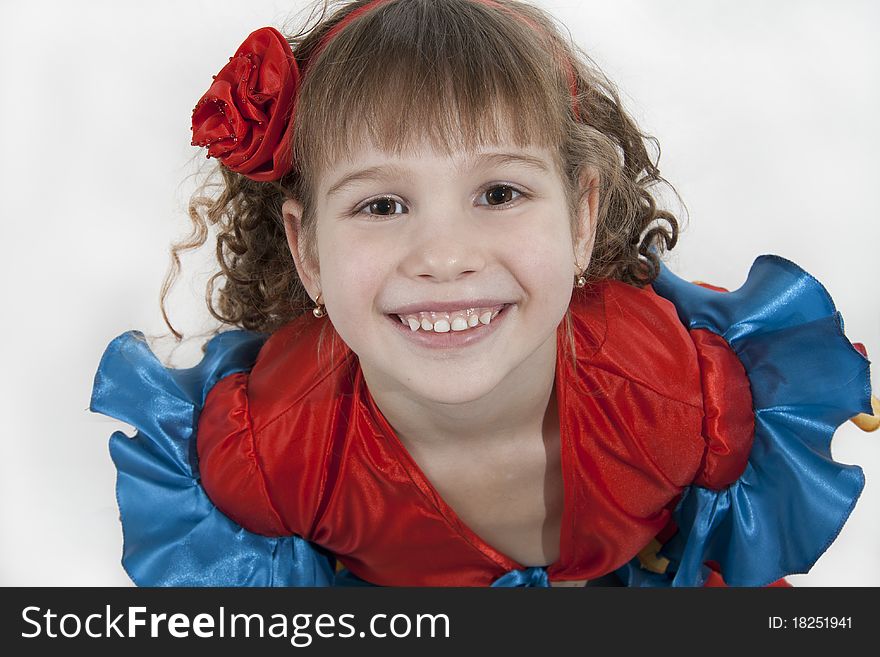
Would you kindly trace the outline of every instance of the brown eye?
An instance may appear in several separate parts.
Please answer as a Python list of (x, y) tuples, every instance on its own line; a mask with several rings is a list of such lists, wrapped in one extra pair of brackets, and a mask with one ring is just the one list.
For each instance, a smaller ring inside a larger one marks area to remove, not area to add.
[(364, 213), (368, 215), (392, 217), (399, 213), (406, 213), (404, 206), (393, 198), (389, 197), (380, 197), (366, 203), (357, 210), (358, 213)]
[(521, 194), (515, 189), (506, 185), (498, 185), (486, 191), (485, 196), (488, 201), (488, 205), (501, 205), (509, 203), (513, 200), (515, 200), (514, 194)]

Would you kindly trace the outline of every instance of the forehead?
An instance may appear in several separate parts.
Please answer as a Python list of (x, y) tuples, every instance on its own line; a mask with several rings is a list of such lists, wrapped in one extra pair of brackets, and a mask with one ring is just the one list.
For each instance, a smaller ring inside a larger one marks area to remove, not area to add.
[(411, 145), (399, 152), (386, 149), (368, 140), (363, 140), (356, 147), (329, 164), (319, 179), (319, 193), (323, 196), (333, 196), (357, 181), (385, 178), (404, 178), (414, 174), (430, 176), (450, 171), (467, 175), (491, 168), (517, 168), (539, 175), (549, 176), (560, 173), (557, 151), (538, 145), (523, 146), (507, 141), (503, 141), (470, 148), (439, 149), (430, 144)]

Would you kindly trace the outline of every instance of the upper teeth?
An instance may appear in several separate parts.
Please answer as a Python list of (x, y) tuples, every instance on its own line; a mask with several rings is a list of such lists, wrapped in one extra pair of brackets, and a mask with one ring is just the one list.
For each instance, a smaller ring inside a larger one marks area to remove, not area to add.
[(458, 310), (450, 312), (440, 311), (426, 311), (402, 315), (397, 314), (402, 323), (409, 326), (412, 331), (422, 330), (442, 333), (452, 331), (461, 331), (481, 325), (488, 325), (491, 321), (501, 311), (503, 305), (490, 308), (474, 308)]

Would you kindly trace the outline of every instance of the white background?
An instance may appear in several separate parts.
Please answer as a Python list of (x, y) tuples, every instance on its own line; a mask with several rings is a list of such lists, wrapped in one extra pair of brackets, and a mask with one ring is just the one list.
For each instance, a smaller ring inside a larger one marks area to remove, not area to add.
[[(305, 6), (302, 1), (200, 2), (76, 1), (0, 2), (0, 210), (2, 217), (0, 375), (0, 585), (128, 585), (120, 564), (121, 540), (107, 440), (123, 424), (87, 411), (93, 377), (104, 348), (113, 337), (133, 327), (152, 335), (164, 332), (157, 297), (168, 260), (167, 245), (188, 228), (185, 205), (204, 154), (189, 145), (191, 108), (246, 35), (261, 25), (281, 26)], [(871, 356), (880, 354), (877, 246), (880, 235), (877, 208), (880, 49), (876, 37), (880, 22), (877, 2), (604, 1), (543, 2), (619, 85), (630, 111), (662, 144), (661, 172), (675, 185), (689, 208), (690, 222), (669, 262), (677, 273), (731, 288), (740, 287), (755, 256), (775, 252), (798, 263), (825, 284), (845, 318), (848, 337), (866, 344)], [(790, 578), (797, 585), (880, 585), (880, 434), (863, 434), (848, 422), (837, 431), (833, 447), (836, 460), (863, 465), (869, 483), (843, 533), (808, 574)], [(209, 327), (201, 293), (210, 258), (187, 260), (186, 276), (173, 295), (172, 318), (187, 333)], [(195, 349), (176, 352), (175, 365), (191, 365)]]

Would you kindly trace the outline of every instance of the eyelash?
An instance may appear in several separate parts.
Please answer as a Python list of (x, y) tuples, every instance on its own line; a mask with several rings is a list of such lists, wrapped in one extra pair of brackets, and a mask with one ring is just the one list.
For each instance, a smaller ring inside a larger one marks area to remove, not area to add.
[[(490, 191), (497, 188), (508, 188), (520, 195), (518, 198), (530, 198), (530, 194), (527, 193), (520, 188), (511, 184), (503, 183), (501, 184), (493, 184), (481, 191), (479, 196), (481, 197)], [(355, 215), (361, 214), (363, 209), (367, 208), (374, 203), (378, 201), (387, 200), (402, 206), (404, 204), (393, 197), (385, 195), (373, 198), (366, 201), (357, 207), (352, 214)], [(519, 199), (515, 198), (509, 202), (493, 206), (486, 204), (485, 206), (494, 211), (504, 209), (513, 205)], [(378, 217), (392, 217), (402, 213), (387, 214), (387, 215), (371, 213), (367, 212), (368, 215)]]

